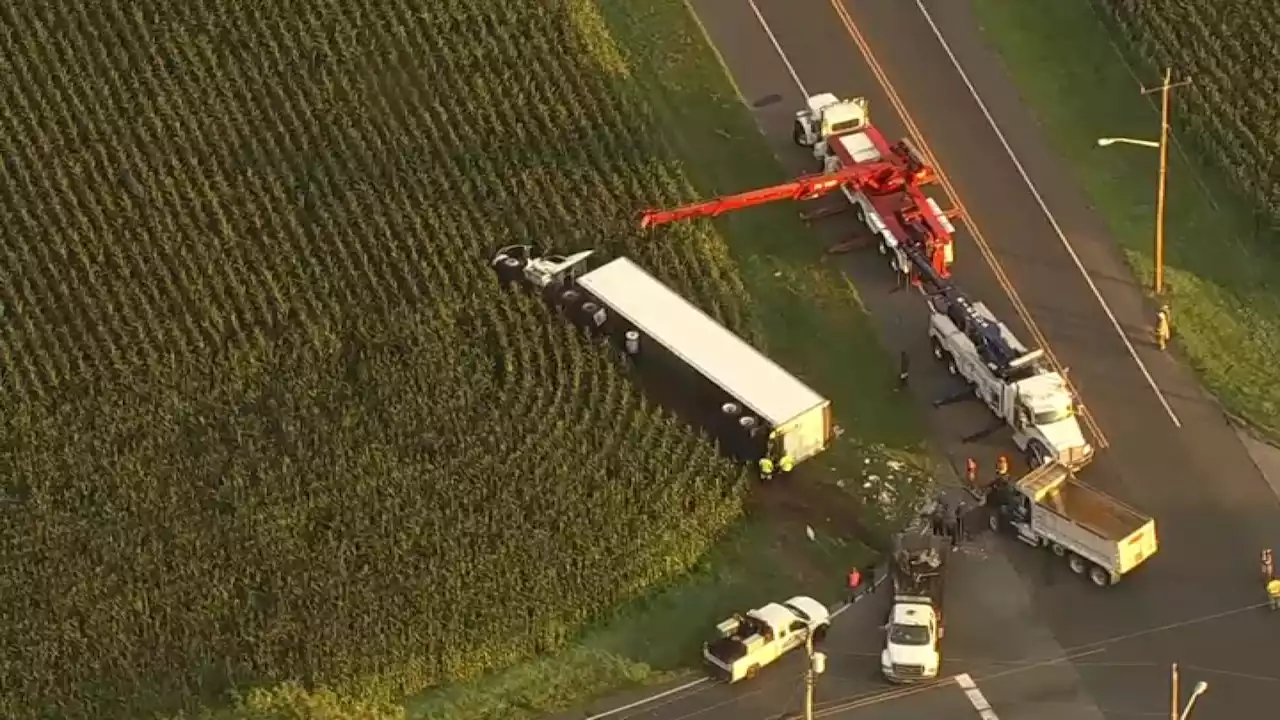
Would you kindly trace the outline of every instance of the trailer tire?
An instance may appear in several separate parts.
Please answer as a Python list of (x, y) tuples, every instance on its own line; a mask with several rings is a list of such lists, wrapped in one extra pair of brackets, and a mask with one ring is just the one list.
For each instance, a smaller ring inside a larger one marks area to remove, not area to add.
[(1072, 572), (1078, 575), (1082, 575), (1085, 574), (1089, 567), (1089, 562), (1079, 555), (1074, 553), (1071, 553), (1068, 558), (1068, 564)]
[(993, 511), (988, 514), (988, 526), (993, 533), (998, 533), (1002, 528), (1001, 520), (999, 514)]
[(751, 665), (746, 671), (743, 679), (750, 680), (755, 678), (758, 674), (760, 669), (759, 665)]
[(1067, 553), (1065, 547), (1055, 542), (1047, 541), (1050, 550), (1056, 557), (1064, 557)]
[(937, 337), (930, 337), (931, 347), (931, 351), (935, 359), (942, 362), (946, 352)]

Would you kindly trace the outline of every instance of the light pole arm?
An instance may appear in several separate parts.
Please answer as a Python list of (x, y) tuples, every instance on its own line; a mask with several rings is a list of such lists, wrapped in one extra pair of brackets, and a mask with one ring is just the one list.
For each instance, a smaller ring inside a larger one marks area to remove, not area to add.
[(1115, 144), (1128, 144), (1159, 149), (1161, 146), (1160, 142), (1147, 140), (1122, 137), (1110, 137), (1106, 138), (1100, 138), (1096, 140), (1097, 145), (1103, 147)]

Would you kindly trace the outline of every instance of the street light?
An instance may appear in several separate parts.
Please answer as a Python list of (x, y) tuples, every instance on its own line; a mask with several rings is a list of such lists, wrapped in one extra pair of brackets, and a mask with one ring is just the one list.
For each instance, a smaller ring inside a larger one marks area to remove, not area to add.
[(1179, 720), (1187, 720), (1188, 717), (1198, 697), (1207, 691), (1209, 684), (1205, 681), (1199, 681), (1196, 685), (1184, 708), (1179, 717)]
[(1097, 145), (1103, 147), (1118, 143), (1144, 146), (1158, 149), (1161, 144), (1157, 141), (1143, 140), (1130, 138), (1118, 137), (1111, 137), (1109, 138), (1101, 138), (1097, 139)]
[(1170, 716), (1171, 720), (1186, 720), (1199, 697), (1207, 691), (1209, 687), (1207, 681), (1198, 681), (1180, 714), (1178, 709), (1179, 699), (1179, 678), (1178, 667), (1176, 663), (1171, 666), (1171, 699)]
[(1170, 91), (1175, 88), (1191, 84), (1190, 79), (1171, 84), (1171, 69), (1166, 69), (1163, 84), (1157, 88), (1143, 89), (1143, 94), (1158, 91), (1162, 92), (1161, 131), (1159, 142), (1127, 138), (1098, 138), (1097, 146), (1104, 147), (1117, 143), (1136, 145), (1158, 149), (1160, 153), (1160, 164), (1158, 186), (1155, 251), (1154, 293), (1158, 296), (1163, 292), (1165, 211), (1167, 183), (1170, 103)]

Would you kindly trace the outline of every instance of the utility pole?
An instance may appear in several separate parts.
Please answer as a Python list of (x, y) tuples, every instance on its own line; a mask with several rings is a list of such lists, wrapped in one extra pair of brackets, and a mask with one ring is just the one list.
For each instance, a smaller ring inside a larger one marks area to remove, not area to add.
[(1160, 158), (1157, 209), (1155, 249), (1155, 268), (1154, 291), (1157, 296), (1163, 294), (1164, 246), (1169, 138), (1170, 130), (1170, 96), (1173, 89), (1191, 84), (1191, 79), (1185, 79), (1176, 83), (1171, 83), (1172, 68), (1166, 68), (1162, 85), (1154, 88), (1142, 88), (1142, 94), (1148, 94), (1158, 91), (1162, 92), (1162, 108), (1161, 131), (1159, 146)]
[(813, 630), (811, 629), (807, 632), (805, 645), (807, 664), (805, 679), (805, 720), (813, 720), (813, 707), (817, 676), (825, 671), (826, 654), (814, 652), (814, 643)]

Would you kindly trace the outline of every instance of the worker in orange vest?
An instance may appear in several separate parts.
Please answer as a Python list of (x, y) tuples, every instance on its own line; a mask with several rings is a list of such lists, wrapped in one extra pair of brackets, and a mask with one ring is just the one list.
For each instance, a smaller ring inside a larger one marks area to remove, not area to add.
[(996, 475), (999, 480), (1007, 480), (1010, 470), (1009, 461), (1007, 456), (1001, 455), (997, 458)]
[(1156, 339), (1159, 349), (1164, 350), (1166, 347), (1171, 337), (1171, 319), (1169, 306), (1166, 304), (1161, 306), (1157, 316), (1155, 331)]
[(856, 568), (852, 568), (848, 575), (848, 589), (850, 594), (849, 601), (851, 604), (856, 600), (862, 579), (862, 573)]

